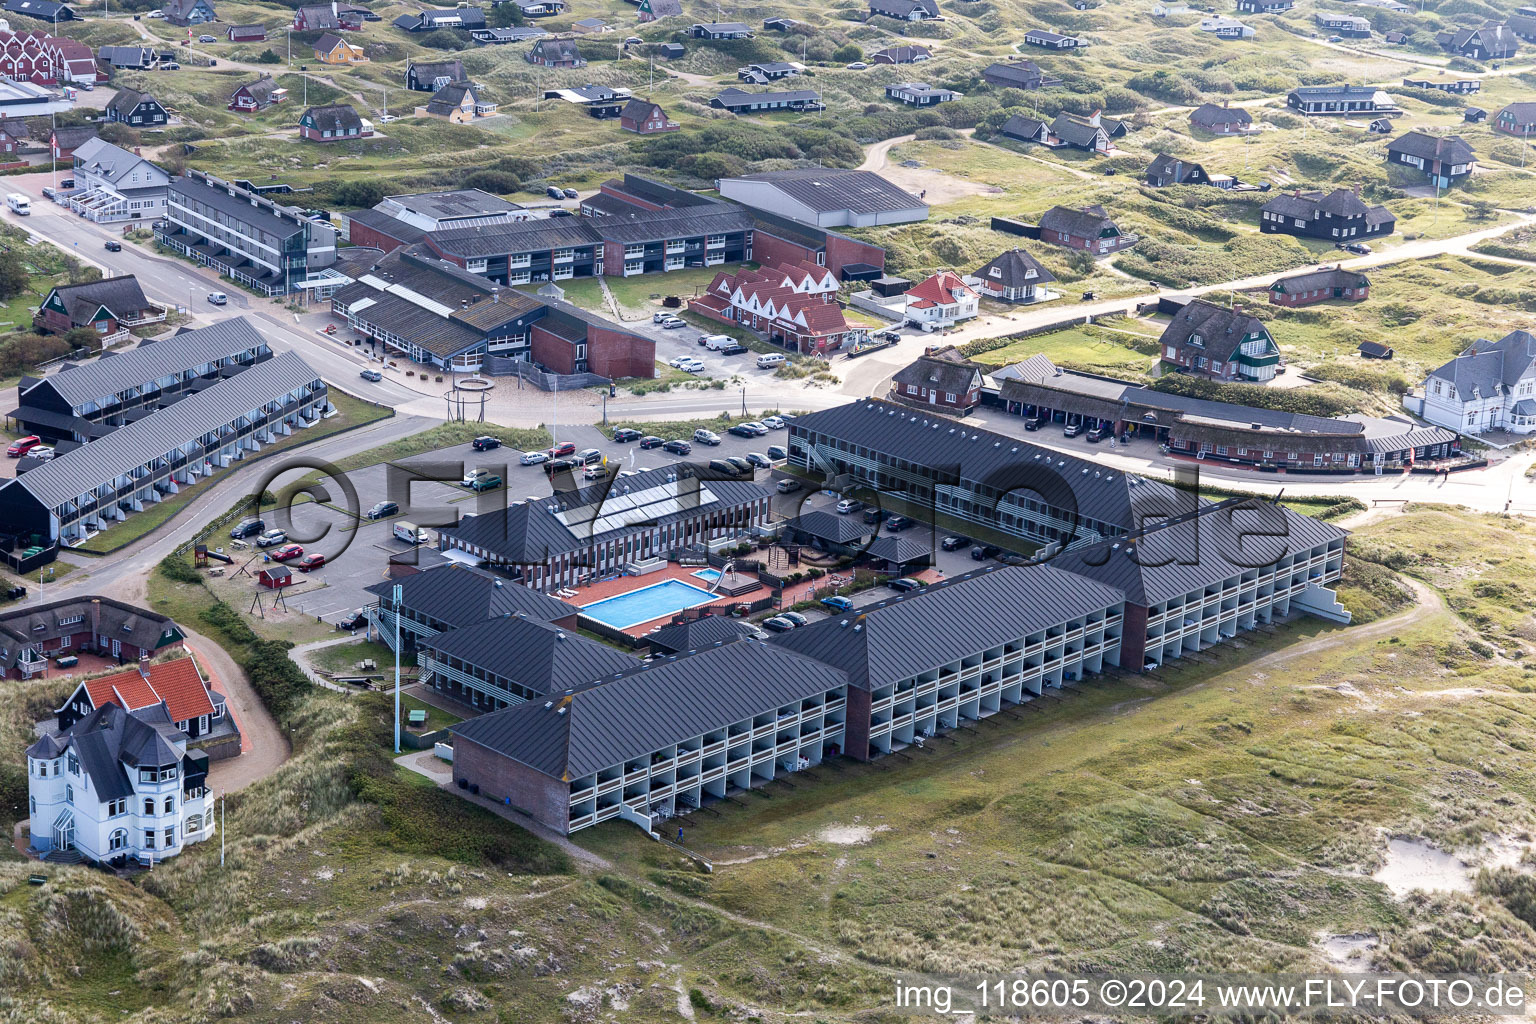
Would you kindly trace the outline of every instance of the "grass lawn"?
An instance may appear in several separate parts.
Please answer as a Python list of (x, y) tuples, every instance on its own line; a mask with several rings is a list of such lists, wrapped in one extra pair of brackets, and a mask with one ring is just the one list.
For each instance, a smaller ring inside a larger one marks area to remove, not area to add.
[[(147, 535), (172, 518), (204, 492), (224, 479), (227, 473), (216, 473), (189, 486), (183, 485), (177, 493), (137, 513), (72, 549), (93, 554), (106, 554), (119, 550)], [(392, 410), (356, 399), (333, 390), (329, 398), (339, 413), (307, 429), (294, 432), (263, 449), (259, 456), (264, 458), (272, 454), (295, 448), (393, 415)], [(251, 464), (249, 457), (242, 465)]]
[[(316, 670), (341, 675), (357, 673), (357, 661), (370, 659), (376, 662), (380, 670), (393, 674), (394, 652), (384, 642), (359, 639), (354, 642), (339, 644), (311, 651), (307, 656), (310, 663)], [(402, 661), (402, 675), (409, 670), (413, 677), (417, 667), (412, 660)]]
[(1157, 337), (1152, 327), (1127, 319), (1114, 321), (1114, 327), (1082, 326), (1016, 340), (1003, 347), (975, 354), (973, 358), (982, 364), (995, 367), (1019, 361), (1037, 353), (1045, 355), (1058, 365), (1104, 374), (1140, 377), (1157, 364)]
[[(409, 694), (401, 694), (401, 723), (403, 731), (408, 728), (418, 734), (425, 734), (444, 729), (463, 720), (458, 716), (437, 707)], [(409, 724), (409, 712), (424, 709), (427, 713), (426, 725), (412, 729)]]

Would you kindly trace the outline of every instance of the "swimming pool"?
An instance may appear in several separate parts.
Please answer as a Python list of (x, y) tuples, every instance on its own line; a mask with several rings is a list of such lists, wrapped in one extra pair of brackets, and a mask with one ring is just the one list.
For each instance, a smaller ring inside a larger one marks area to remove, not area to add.
[(679, 580), (670, 579), (635, 591), (601, 600), (581, 607), (582, 614), (617, 629), (627, 629), (638, 624), (667, 616), (682, 610), (711, 602), (715, 598), (709, 592)]
[(690, 574), (693, 576), (706, 581), (712, 583), (720, 579), (721, 575), (721, 571), (713, 568), (704, 568)]

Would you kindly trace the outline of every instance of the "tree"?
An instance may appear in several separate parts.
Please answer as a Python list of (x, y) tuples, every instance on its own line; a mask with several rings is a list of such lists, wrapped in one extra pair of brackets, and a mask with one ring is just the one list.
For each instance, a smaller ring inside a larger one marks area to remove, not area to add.
[(389, 193), (385, 190), (389, 182), (355, 180), (337, 183), (330, 191), (331, 202), (338, 206), (358, 208), (373, 207)]
[(0, 299), (9, 300), (26, 290), (30, 282), (30, 276), (19, 254), (13, 250), (0, 251)]
[(283, 62), (283, 58), (271, 48), (267, 48), (256, 58), (256, 62), (263, 64), (279, 64)]
[(859, 61), (863, 58), (862, 50), (857, 45), (851, 44), (846, 44), (836, 49), (832, 54), (832, 59), (836, 61), (845, 63)]
[(464, 188), (476, 188), (492, 194), (505, 194), (517, 192), (523, 185), (516, 175), (504, 171), (482, 170), (466, 176), (463, 181)]
[(106, 122), (98, 129), (98, 137), (104, 141), (120, 147), (130, 149), (138, 145), (140, 141), (139, 133), (127, 125), (120, 122)]
[(488, 17), (488, 22), (491, 27), (508, 27), (525, 25), (526, 21), (520, 9), (515, 3), (502, 3), (493, 5)]

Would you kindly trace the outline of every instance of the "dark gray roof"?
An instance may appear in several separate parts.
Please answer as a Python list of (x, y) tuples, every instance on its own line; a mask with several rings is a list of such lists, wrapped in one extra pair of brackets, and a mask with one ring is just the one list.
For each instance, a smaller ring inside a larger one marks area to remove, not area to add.
[(875, 52), (872, 57), (885, 57), (894, 63), (909, 63), (920, 57), (932, 57), (931, 51), (926, 47), (914, 44), (888, 47)]
[(1054, 567), (1099, 581), (1122, 591), (1128, 604), (1150, 606), (1240, 574), (1247, 569), (1271, 566), (1288, 554), (1296, 554), (1347, 536), (1341, 529), (1259, 499), (1241, 499), (1217, 504), (1203, 501), (1198, 511), (1149, 528), (1140, 534), (1066, 551), (1052, 561)]
[(457, 525), (440, 530), (441, 534), (492, 553), (494, 561), (521, 564), (543, 564), (554, 555), (584, 549), (597, 537), (657, 528), (699, 514), (703, 509), (739, 507), (761, 499), (771, 493), (763, 485), (747, 480), (712, 480), (703, 482), (674, 466), (639, 472), (633, 476), (528, 501), (483, 515), (463, 516)]
[(1374, 86), (1366, 85), (1337, 84), (1324, 86), (1305, 86), (1294, 89), (1288, 95), (1295, 98), (1311, 102), (1326, 101), (1356, 101), (1374, 98), (1380, 90)]
[(886, 400), (864, 399), (835, 408), (803, 415), (790, 425), (796, 436), (817, 431), (923, 467), (938, 468), (966, 483), (988, 482), (1001, 491), (1065, 484), (1081, 514), (1127, 529), (1134, 525), (1136, 508), (1144, 502), (1166, 502), (1182, 508), (1182, 493), (1163, 483), (1101, 467), (1088, 460), (1046, 449), (1006, 435), (986, 431), (946, 417), (926, 414)]
[(473, 83), (466, 81), (458, 81), (445, 84), (433, 94), (426, 107), (429, 112), (436, 114), (447, 114), (459, 108), (467, 95), (475, 103), (479, 102), (478, 90)]
[(1032, 60), (999, 62), (989, 65), (982, 73), (984, 77), (999, 79), (1015, 82), (1021, 86), (1031, 88), (1038, 86), (1043, 78), (1042, 71)]
[(530, 50), (530, 56), (536, 54), (548, 61), (578, 61), (582, 59), (575, 41), (568, 39), (560, 39), (540, 38)]
[(1100, 237), (1102, 231), (1119, 230), (1102, 205), (1093, 205), (1080, 209), (1054, 206), (1040, 216), (1039, 227), (1043, 230), (1049, 230), (1072, 236), (1092, 239)]
[(1046, 564), (1019, 566), (993, 566), (968, 573), (775, 636), (770, 642), (843, 671), (852, 686), (867, 689), (888, 685), (976, 652), (979, 636), (1000, 644), (1091, 614), (1116, 607), (1126, 599), (1118, 589)]
[(1047, 127), (1045, 122), (1039, 119), (1020, 114), (1010, 116), (999, 129), (1001, 133), (1013, 137), (1024, 139), (1039, 139), (1043, 128)]
[(836, 514), (822, 509), (812, 509), (804, 512), (794, 518), (787, 520), (784, 525), (785, 529), (799, 532), (840, 545), (855, 543), (875, 532), (876, 525), (863, 523), (861, 516)]
[(972, 276), (1005, 287), (1021, 288), (1032, 284), (1041, 285), (1054, 281), (1054, 276), (1032, 255), (1020, 248), (1015, 248), (1000, 254), (977, 269)]
[(1286, 276), (1278, 279), (1269, 286), (1271, 290), (1278, 290), (1290, 294), (1321, 289), (1369, 287), (1369, 280), (1361, 271), (1345, 270), (1340, 266), (1332, 268)]
[(749, 107), (757, 104), (781, 102), (786, 103), (819, 103), (821, 98), (818, 92), (808, 89), (758, 92), (754, 93), (734, 87), (729, 87), (718, 94), (712, 102), (724, 108)]
[(1518, 101), (1506, 105), (1500, 111), (1498, 116), (1502, 117), (1507, 114), (1519, 124), (1536, 124), (1536, 101)]
[(893, 383), (901, 385), (916, 384), (931, 390), (960, 394), (966, 393), (978, 378), (980, 370), (977, 365), (964, 359), (946, 358), (936, 355), (923, 355), (896, 372), (893, 376)]
[(603, 238), (598, 228), (586, 218), (571, 217), (567, 218), (544, 218), (459, 228), (448, 228), (430, 233), (429, 240), (432, 247), (454, 256), (465, 257), (502, 255), (567, 247), (589, 246), (600, 242)]
[(0, 638), (10, 641), (2, 644), (9, 652), (0, 658), (0, 667), (9, 668), (18, 660), (22, 647), (56, 639), (82, 630), (81, 623), (64, 624), (64, 620), (84, 616), (85, 630), (89, 631), (94, 599), (99, 632), (145, 650), (154, 650), (183, 638), (182, 632), (174, 621), (155, 612), (105, 597), (78, 597), (20, 608), (0, 615)]
[(360, 130), (362, 126), (362, 119), (356, 110), (348, 104), (331, 105), (312, 107), (305, 111), (303, 117), (308, 119), (315, 130), (343, 133), (349, 130)]
[[(236, 317), (149, 343), (142, 343), (133, 349), (91, 361), (51, 375), (43, 380), (72, 406), (108, 397), (128, 388), (142, 386), (166, 376), (176, 374), (263, 346), (264, 340), (244, 317)], [(126, 295), (126, 289), (118, 294), (119, 299)]]
[(1224, 362), (1235, 356), (1246, 337), (1257, 334), (1269, 339), (1269, 332), (1261, 321), (1238, 308), (1229, 308), (1201, 299), (1192, 299), (1176, 314), (1165, 329), (1159, 339), (1161, 345), (1181, 346), (1189, 342), (1192, 336), (1198, 334), (1203, 343), (1205, 353), (1214, 361)]
[(593, 679), (633, 668), (637, 659), (604, 644), (580, 637), (574, 631), (548, 623), (518, 616), (506, 616), (448, 631), (423, 641), (421, 645), (543, 694), (557, 693), (590, 683)]
[(1155, 157), (1147, 167), (1145, 175), (1148, 179), (1177, 184), (1188, 180), (1197, 173), (1205, 174), (1203, 166), (1197, 163), (1159, 153)]
[(270, 100), (272, 92), (279, 87), (273, 77), (268, 74), (263, 74), (253, 81), (248, 83), (244, 83), (242, 87), (259, 105), (264, 105)]
[(349, 221), (364, 225), (403, 243), (411, 244), (421, 241), (428, 232), (424, 229), (414, 226), (376, 209), (367, 208), (343, 212), (342, 216)]
[(91, 488), (134, 470), (182, 445), (304, 385), (319, 383), (320, 375), (294, 352), (285, 352), (172, 404), (28, 472), (10, 485), (27, 489), (50, 509), (73, 499)]
[(621, 111), (621, 118), (643, 123), (654, 111), (660, 112), (665, 116), (659, 105), (649, 100), (644, 100), (637, 98), (631, 98)]
[(881, 559), (903, 566), (918, 563), (925, 565), (932, 563), (934, 550), (930, 539), (923, 539), (903, 533), (897, 533), (875, 537), (864, 550), (864, 554), (873, 559)]
[(939, 17), (939, 11), (935, 0), (869, 0), (869, 9), (873, 12), (892, 15), (901, 18), (907, 18), (914, 10), (921, 9), (926, 12), (928, 17)]
[(671, 653), (684, 652), (731, 641), (754, 633), (757, 629), (748, 621), (721, 615), (705, 615), (658, 629), (644, 637), (652, 651), (664, 650)]
[(418, 81), (432, 81), (439, 77), (447, 77), (452, 81), (466, 78), (461, 59), (438, 61), (415, 61), (411, 63), (408, 70), (414, 71)]
[(1188, 119), (1193, 123), (1202, 127), (1218, 125), (1233, 124), (1249, 125), (1252, 121), (1251, 115), (1244, 109), (1209, 103), (1204, 103), (1191, 112)]
[(217, 210), (236, 224), (284, 239), (304, 230), (301, 211), (269, 200), (252, 204), (250, 192), (230, 184), (217, 184), (201, 173), (190, 172), (171, 179), (170, 188), (172, 193), (180, 193), (192, 201), (205, 204)]
[(179, 766), (183, 758), (184, 740), (165, 715), (162, 708), (129, 713), (116, 703), (107, 702), (51, 738), (40, 740), (28, 750), (29, 756), (46, 757), (61, 749), (75, 748), (80, 759), (82, 771), (90, 780), (95, 799), (103, 802), (134, 796), (134, 788), (127, 770), (145, 766)]
[(147, 102), (158, 103), (151, 94), (122, 86), (108, 103), (107, 108), (127, 117), (142, 103)]
[(578, 614), (574, 606), (522, 585), (504, 580), (482, 570), (451, 562), (440, 567), (373, 584), (364, 589), (386, 604), (390, 602), (393, 585), (402, 586), (402, 603), (406, 609), (440, 623), (443, 629), (459, 629), (504, 616), (516, 616), (534, 621), (553, 622)]
[(1507, 393), (1523, 378), (1536, 376), (1536, 337), (1525, 331), (1516, 330), (1495, 342), (1480, 339), (1455, 358), (1435, 370), (1431, 375), (1449, 382), (1461, 400), (1468, 401), (1478, 397), (1487, 398)]
[(455, 737), (473, 741), (554, 778), (576, 779), (653, 750), (845, 685), (845, 676), (835, 669), (762, 641), (742, 640), (688, 654), (669, 656), (545, 702), (536, 700), (452, 726)]
[(831, 212), (847, 210), (857, 213), (871, 213), (909, 210), (926, 206), (921, 200), (871, 171), (822, 168), (803, 168), (744, 175), (741, 180), (764, 182), (772, 185), (779, 191), (818, 212)]
[(1056, 116), (1051, 125), (1051, 133), (1071, 145), (1082, 147), (1092, 146), (1099, 132), (1110, 135), (1119, 131), (1122, 123), (1113, 119), (1101, 118), (1098, 125), (1093, 124), (1086, 118), (1064, 111)]
[(97, 58), (115, 66), (134, 66), (147, 65), (153, 61), (156, 51), (150, 47), (106, 45), (99, 48), (97, 52)]
[(1475, 160), (1474, 148), (1459, 136), (1437, 136), (1416, 130), (1409, 132), (1390, 143), (1387, 148), (1388, 153), (1401, 153), (1420, 158), (1452, 164), (1468, 164)]
[(129, 312), (145, 310), (151, 305), (134, 275), (129, 274), (77, 284), (56, 285), (51, 294), (57, 295), (69, 311), (72, 323), (88, 323), (88, 317), (103, 305), (119, 317)]

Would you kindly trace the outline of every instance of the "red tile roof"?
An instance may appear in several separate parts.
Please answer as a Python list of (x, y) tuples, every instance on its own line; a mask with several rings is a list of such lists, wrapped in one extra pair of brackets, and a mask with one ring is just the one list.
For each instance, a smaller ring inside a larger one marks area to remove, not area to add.
[(929, 305), (949, 305), (958, 302), (957, 291), (963, 295), (972, 291), (956, 273), (945, 270), (935, 274), (907, 291), (906, 295), (911, 299), (917, 299), (911, 304), (921, 307)]
[(136, 668), (83, 681), (93, 706), (99, 708), (105, 703), (115, 703), (127, 710), (137, 710), (164, 702), (171, 720), (177, 723), (213, 714), (214, 709), (205, 684), (192, 658), (187, 657), (147, 667), (148, 679)]

